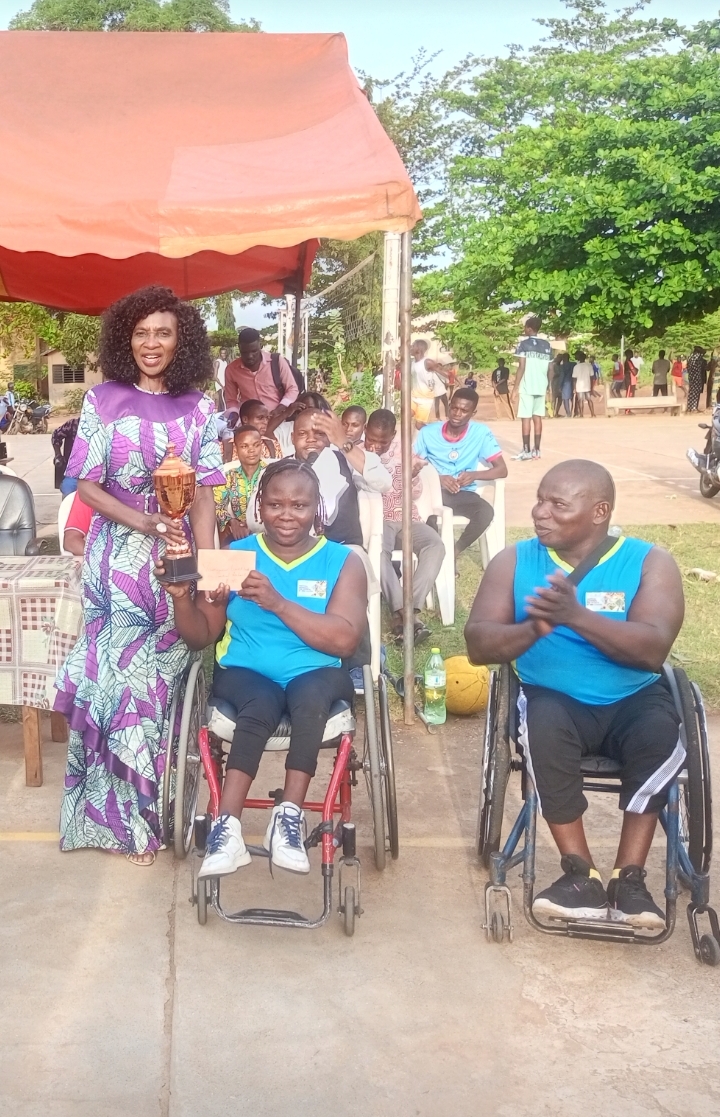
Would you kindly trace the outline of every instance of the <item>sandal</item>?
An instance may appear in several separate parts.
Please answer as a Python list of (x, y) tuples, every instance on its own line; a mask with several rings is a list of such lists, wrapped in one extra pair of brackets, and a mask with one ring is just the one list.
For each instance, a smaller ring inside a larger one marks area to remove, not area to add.
[(130, 853), (126, 854), (126, 857), (129, 862), (140, 867), (149, 867), (153, 865), (155, 861), (156, 855), (154, 851), (146, 851), (142, 853)]

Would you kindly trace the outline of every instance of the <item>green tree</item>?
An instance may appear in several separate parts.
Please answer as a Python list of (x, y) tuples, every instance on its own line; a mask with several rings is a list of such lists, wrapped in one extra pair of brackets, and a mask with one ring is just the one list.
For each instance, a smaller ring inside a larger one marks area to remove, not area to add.
[(637, 19), (642, 2), (609, 16), (603, 0), (567, 0), (572, 18), (543, 21), (550, 38), (525, 54), (517, 47), (508, 58), (487, 60), (463, 90), (444, 92), (445, 100), (466, 119), (464, 151), (451, 161), (446, 235), (456, 257), (443, 278), (460, 326), (485, 309), (509, 306), (539, 312), (555, 334), (592, 333), (611, 344), (625, 337), (659, 336), (673, 324), (702, 317), (720, 307), (720, 61), (714, 50), (720, 38), (714, 26), (688, 33), (675, 22)]
[(10, 30), (126, 31), (179, 31), (250, 32), (259, 30), (259, 24), (254, 20), (235, 23), (230, 17), (229, 0), (167, 0), (163, 3), (158, 0), (36, 0), (27, 11), (19, 13), (9, 24)]

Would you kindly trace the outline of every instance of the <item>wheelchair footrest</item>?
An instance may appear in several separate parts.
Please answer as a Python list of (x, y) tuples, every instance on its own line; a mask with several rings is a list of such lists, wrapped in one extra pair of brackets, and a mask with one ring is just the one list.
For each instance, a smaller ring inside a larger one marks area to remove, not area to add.
[(615, 923), (609, 920), (559, 920), (554, 922), (564, 926), (569, 937), (576, 937), (612, 940), (632, 941), (636, 936), (635, 929), (625, 924)]

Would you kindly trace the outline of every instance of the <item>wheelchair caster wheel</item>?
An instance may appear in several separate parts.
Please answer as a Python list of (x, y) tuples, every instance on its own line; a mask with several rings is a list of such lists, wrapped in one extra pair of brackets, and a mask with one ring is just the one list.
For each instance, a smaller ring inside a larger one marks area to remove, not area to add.
[(344, 908), (343, 917), (345, 934), (349, 937), (354, 936), (355, 926), (356, 905), (355, 896), (355, 889), (351, 886), (347, 886), (344, 891), (344, 899), (343, 904)]
[(699, 945), (700, 959), (703, 964), (711, 966), (717, 966), (720, 962), (720, 944), (714, 936), (709, 934), (704, 934), (700, 939)]
[(197, 897), (196, 895), (198, 923), (203, 926), (206, 924), (207, 918), (208, 890), (210, 886), (206, 879), (199, 879), (197, 882)]
[(497, 911), (492, 914), (490, 931), (493, 940), (497, 943), (502, 943), (504, 938), (505, 930), (505, 926), (503, 917), (501, 913)]

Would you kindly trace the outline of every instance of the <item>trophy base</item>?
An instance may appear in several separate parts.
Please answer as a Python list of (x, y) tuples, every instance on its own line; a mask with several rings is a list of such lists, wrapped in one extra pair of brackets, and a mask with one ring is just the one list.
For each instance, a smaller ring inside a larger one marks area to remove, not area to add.
[(162, 584), (180, 584), (192, 581), (198, 581), (201, 577), (198, 572), (196, 556), (192, 555), (182, 556), (175, 559), (166, 555), (162, 559), (165, 570), (163, 575), (157, 579)]

